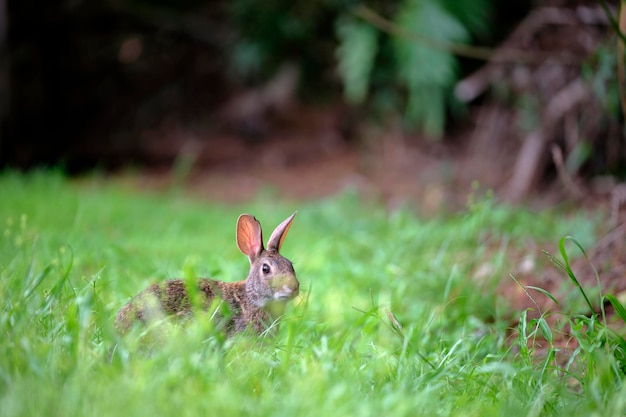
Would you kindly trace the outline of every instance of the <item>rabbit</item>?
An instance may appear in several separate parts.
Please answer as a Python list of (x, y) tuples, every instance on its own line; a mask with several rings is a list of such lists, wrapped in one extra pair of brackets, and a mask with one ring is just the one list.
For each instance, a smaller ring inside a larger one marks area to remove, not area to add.
[[(236, 243), (241, 252), (247, 256), (250, 262), (250, 272), (245, 280), (230, 283), (205, 278), (198, 281), (197, 294), (201, 297), (203, 309), (208, 309), (215, 298), (227, 303), (229, 313), (225, 323), (225, 328), (228, 336), (250, 328), (261, 335), (275, 320), (274, 314), (276, 306), (280, 307), (299, 294), (299, 284), (292, 263), (278, 253), (297, 212), (294, 213), (278, 225), (269, 238), (267, 249), (264, 249), (261, 225), (254, 216), (247, 214), (240, 215), (237, 222), (236, 235)], [(172, 316), (184, 317), (191, 315), (191, 304), (184, 280), (174, 279), (149, 286), (119, 310), (115, 319), (115, 327), (122, 334), (126, 333), (137, 323), (145, 324), (159, 317)]]

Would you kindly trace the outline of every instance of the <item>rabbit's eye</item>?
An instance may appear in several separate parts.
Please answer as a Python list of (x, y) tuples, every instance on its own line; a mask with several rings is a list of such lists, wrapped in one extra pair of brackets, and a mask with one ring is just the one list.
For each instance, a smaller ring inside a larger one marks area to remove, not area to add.
[(268, 274), (270, 271), (270, 266), (268, 264), (264, 264), (263, 263), (262, 268), (263, 273)]

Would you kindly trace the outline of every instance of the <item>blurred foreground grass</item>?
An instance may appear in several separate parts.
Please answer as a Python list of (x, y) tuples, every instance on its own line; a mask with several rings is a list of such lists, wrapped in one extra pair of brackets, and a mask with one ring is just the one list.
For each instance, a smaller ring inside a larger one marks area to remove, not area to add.
[[(534, 354), (525, 342), (550, 329), (545, 321), (524, 319), (522, 312), (513, 311), (495, 295), (495, 284), (507, 277), (517, 254), (530, 242), (557, 242), (564, 235), (574, 235), (586, 247), (593, 245), (594, 217), (582, 212), (565, 217), (556, 212), (535, 213), (498, 206), (487, 198), (471, 205), (463, 214), (423, 221), (409, 211), (388, 212), (348, 194), (313, 203), (296, 204), (263, 198), (244, 206), (226, 206), (169, 194), (140, 193), (97, 180), (72, 183), (54, 172), (23, 175), (5, 173), (0, 176), (0, 292), (3, 302), (0, 318), (0, 404), (2, 416), (48, 415), (144, 416), (253, 415), (265, 416), (341, 415), (378, 416), (516, 415), (623, 416), (626, 411), (622, 338), (606, 331), (600, 317), (568, 317), (578, 329), (579, 348), (566, 365)], [(293, 261), (304, 291), (290, 308), (277, 335), (259, 339), (243, 335), (226, 341), (200, 320), (181, 330), (150, 354), (142, 353), (133, 337), (120, 340), (111, 327), (116, 310), (149, 283), (190, 273), (229, 281), (243, 279), (249, 266), (234, 244), (235, 221), (240, 212), (254, 213), (268, 231), (295, 209), (300, 211), (282, 250)], [(472, 272), (485, 263), (490, 265), (488, 278), (472, 279)], [(516, 317), (522, 317), (519, 329), (506, 329)]]

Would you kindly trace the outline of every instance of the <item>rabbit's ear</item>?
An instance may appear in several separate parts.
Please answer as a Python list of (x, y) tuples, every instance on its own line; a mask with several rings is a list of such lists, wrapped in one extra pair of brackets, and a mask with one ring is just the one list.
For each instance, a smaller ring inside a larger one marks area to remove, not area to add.
[(268, 244), (268, 250), (274, 250), (278, 252), (281, 247), (294, 218), (297, 213), (297, 211), (290, 216), (276, 227), (269, 239)]
[(260, 255), (264, 248), (263, 247), (262, 233), (261, 226), (254, 216), (247, 214), (243, 214), (239, 216), (237, 224), (236, 239), (238, 248), (249, 258), (251, 262), (255, 258)]

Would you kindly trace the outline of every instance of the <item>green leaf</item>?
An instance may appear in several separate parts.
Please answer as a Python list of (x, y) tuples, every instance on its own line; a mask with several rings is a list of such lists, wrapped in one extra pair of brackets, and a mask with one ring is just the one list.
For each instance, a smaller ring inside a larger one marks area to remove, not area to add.
[(410, 88), (406, 112), (407, 121), (410, 127), (416, 123), (420, 125), (428, 136), (435, 137), (440, 137), (444, 134), (445, 116), (445, 102), (444, 91), (441, 87), (435, 86), (420, 85)]
[(553, 340), (553, 336), (549, 325), (546, 320), (542, 317), (540, 317), (537, 322), (538, 325), (543, 335), (547, 341), (551, 344), (552, 344)]
[(414, 0), (406, 2), (397, 14), (394, 20), (397, 25), (409, 33), (424, 37), (422, 42), (404, 37), (397, 37), (393, 39), (394, 52), (397, 65), (398, 78), (407, 88), (408, 100), (406, 116), (408, 124), (419, 126), (429, 135), (439, 137), (443, 132), (445, 117), (445, 98), (456, 79), (456, 59), (452, 54), (441, 47), (445, 43), (467, 41), (469, 35), (464, 26), (435, 0)]
[(468, 30), (479, 37), (486, 37), (491, 29), (491, 23), (490, 15), (493, 9), (493, 2), (489, 0), (442, 0), (443, 5), (448, 11), (462, 22), (466, 26)]
[(434, 0), (414, 0), (407, 1), (394, 20), (396, 24), (408, 32), (419, 36), (423, 36), (425, 40), (420, 42), (402, 37), (394, 38), (395, 52), (400, 65), (398, 69), (399, 75), (410, 85), (433, 83), (443, 85), (452, 82), (455, 76), (455, 60), (453, 55), (449, 52), (430, 44), (426, 39), (443, 42), (462, 42), (468, 40), (468, 34), (463, 25)]
[(336, 55), (338, 60), (338, 71), (343, 80), (346, 99), (350, 102), (356, 104), (363, 102), (367, 94), (370, 77), (378, 47), (377, 32), (374, 28), (367, 24), (351, 19), (346, 18), (337, 20), (336, 32), (339, 39), (339, 44), (336, 51)]

